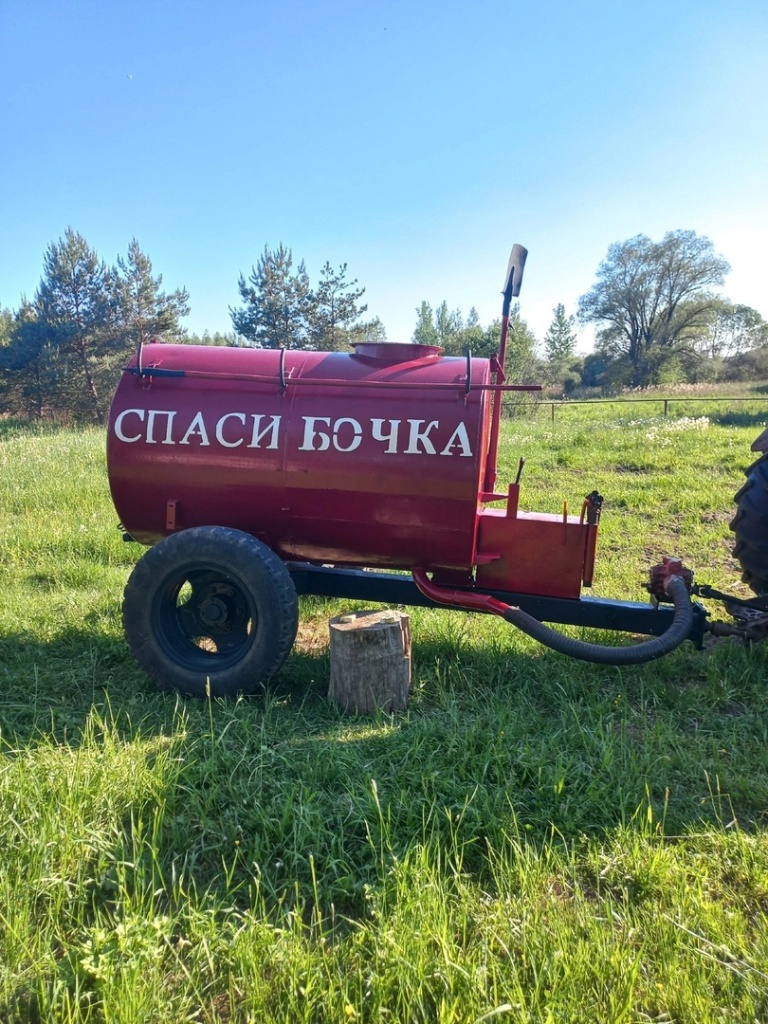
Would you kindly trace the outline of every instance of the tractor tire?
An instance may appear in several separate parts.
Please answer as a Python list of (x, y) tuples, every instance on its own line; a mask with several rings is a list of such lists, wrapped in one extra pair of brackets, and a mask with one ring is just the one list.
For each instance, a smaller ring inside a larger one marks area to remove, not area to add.
[(294, 643), (298, 625), (298, 602), (293, 582), (283, 562), (268, 547), (243, 531), (216, 526), (191, 528), (169, 536), (147, 551), (136, 565), (124, 590), (123, 623), (128, 646), (139, 665), (161, 690), (174, 690), (196, 697), (223, 697), (259, 692), (284, 662)]
[(746, 470), (747, 481), (734, 497), (738, 511), (729, 525), (736, 538), (733, 554), (742, 567), (742, 580), (758, 595), (768, 594), (768, 455), (764, 455)]

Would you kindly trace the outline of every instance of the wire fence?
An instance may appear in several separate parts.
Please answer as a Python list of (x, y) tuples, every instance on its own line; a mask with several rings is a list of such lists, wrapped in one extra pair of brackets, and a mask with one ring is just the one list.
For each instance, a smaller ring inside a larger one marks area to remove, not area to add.
[(557, 411), (576, 406), (627, 406), (639, 404), (648, 404), (655, 405), (664, 417), (669, 417), (672, 413), (673, 406), (683, 406), (690, 403), (724, 406), (740, 406), (746, 403), (752, 403), (763, 407), (768, 418), (768, 394), (761, 396), (730, 396), (708, 395), (695, 396), (635, 397), (626, 396), (606, 399), (550, 400), (536, 398), (532, 401), (515, 404), (513, 413), (547, 411), (552, 422), (555, 422)]

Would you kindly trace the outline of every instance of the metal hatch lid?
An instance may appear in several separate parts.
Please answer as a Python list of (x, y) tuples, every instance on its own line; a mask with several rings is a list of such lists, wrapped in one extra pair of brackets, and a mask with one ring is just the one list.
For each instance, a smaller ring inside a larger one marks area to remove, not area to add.
[(402, 342), (355, 342), (353, 357), (360, 358), (386, 364), (438, 361), (443, 351), (442, 346)]

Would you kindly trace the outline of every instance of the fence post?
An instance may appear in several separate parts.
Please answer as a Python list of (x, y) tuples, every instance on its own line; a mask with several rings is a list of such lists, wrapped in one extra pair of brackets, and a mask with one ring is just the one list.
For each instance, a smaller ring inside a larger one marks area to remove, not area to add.
[(668, 417), (668, 400), (664, 398), (664, 411), (663, 413), (664, 417)]
[(553, 401), (551, 404), (551, 420), (553, 424), (555, 420), (555, 404)]

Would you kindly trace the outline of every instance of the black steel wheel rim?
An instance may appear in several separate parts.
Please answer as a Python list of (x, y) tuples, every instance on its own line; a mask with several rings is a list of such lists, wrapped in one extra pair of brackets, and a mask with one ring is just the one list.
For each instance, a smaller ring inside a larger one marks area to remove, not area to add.
[(151, 614), (153, 631), (167, 656), (187, 669), (210, 672), (224, 670), (240, 662), (255, 644), (258, 621), (257, 607), (251, 591), (237, 576), (213, 565), (198, 564), (173, 573), (158, 587), (152, 603)]

